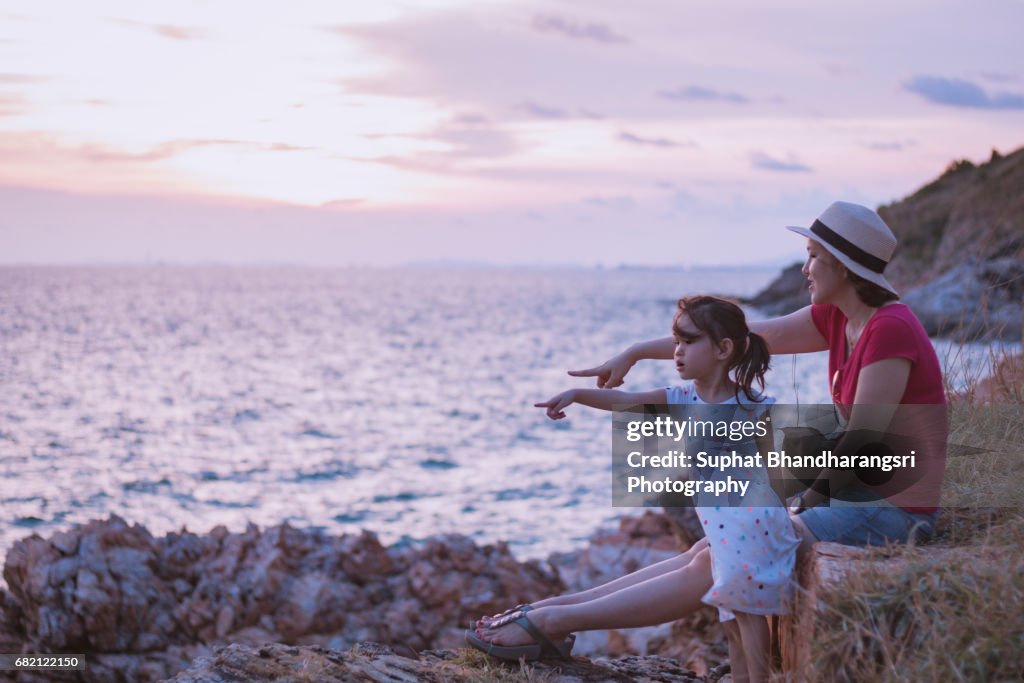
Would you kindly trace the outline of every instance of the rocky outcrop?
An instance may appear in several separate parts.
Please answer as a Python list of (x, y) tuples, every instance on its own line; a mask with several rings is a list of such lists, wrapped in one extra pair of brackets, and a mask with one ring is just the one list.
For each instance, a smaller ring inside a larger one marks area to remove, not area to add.
[[(555, 573), (536, 562), (517, 562), (504, 544), (480, 547), (461, 535), (438, 536), (416, 543), (383, 547), (373, 533), (338, 536), (283, 525), (261, 530), (254, 526), (241, 533), (230, 533), (221, 526), (202, 536), (183, 531), (159, 538), (114, 516), (43, 539), (36, 534), (18, 542), (9, 550), (3, 574), (9, 589), (0, 593), (0, 639), (6, 652), (87, 653), (88, 666), (63, 680), (142, 682), (164, 680), (223, 643), (259, 644), (267, 642), (346, 648), (364, 640), (403, 644), (412, 650), (463, 646), (462, 628), (470, 619), (505, 608), (509, 602), (529, 601), (564, 590)], [(26, 674), (17, 680), (37, 680)]]
[[(899, 247), (885, 274), (933, 336), (953, 336), (963, 339), (994, 339), (1019, 340), (1022, 336), (1022, 299), (1024, 295), (1024, 148), (1004, 157), (994, 151), (990, 161), (979, 166), (965, 160), (952, 164), (941, 177), (904, 199), (877, 209), (899, 239)], [(769, 315), (783, 315), (808, 304), (809, 300), (798, 264), (792, 265), (747, 303)]]
[(783, 270), (781, 274), (764, 289), (752, 298), (743, 302), (758, 309), (765, 314), (770, 316), (781, 315), (794, 311), (809, 303), (809, 295), (807, 287), (807, 281), (801, 271), (802, 263), (796, 263)]
[(294, 647), (272, 644), (256, 648), (239, 645), (231, 645), (199, 660), (191, 667), (172, 679), (173, 683), (234, 683), (238, 681), (297, 683), (361, 681), (383, 683), (410, 683), (416, 681), (440, 683), (477, 683), (481, 681), (546, 681), (553, 683), (691, 682), (709, 680), (683, 668), (671, 660), (659, 657), (631, 657), (612, 661), (602, 660), (591, 661), (577, 656), (567, 662), (540, 662), (524, 666), (499, 663), (473, 650), (452, 651), (434, 650), (403, 656), (387, 646), (365, 643), (344, 651), (315, 647)]
[(990, 261), (961, 263), (926, 285), (909, 291), (902, 299), (915, 312), (930, 336), (939, 336), (955, 333), (966, 339), (1020, 339), (1022, 324), (1021, 302), (1024, 297), (1024, 259), (1003, 258)]

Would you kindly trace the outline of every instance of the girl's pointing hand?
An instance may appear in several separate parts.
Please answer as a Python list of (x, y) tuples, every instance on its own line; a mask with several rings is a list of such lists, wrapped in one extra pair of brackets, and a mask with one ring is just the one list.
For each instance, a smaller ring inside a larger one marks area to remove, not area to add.
[(550, 419), (555, 420), (561, 419), (565, 417), (564, 409), (575, 402), (575, 390), (568, 390), (559, 394), (544, 402), (534, 403), (535, 407), (547, 408), (546, 414)]

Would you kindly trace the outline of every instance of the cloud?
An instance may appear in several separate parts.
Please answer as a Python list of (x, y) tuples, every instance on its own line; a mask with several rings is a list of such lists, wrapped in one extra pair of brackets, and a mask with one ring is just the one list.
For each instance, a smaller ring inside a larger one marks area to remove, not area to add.
[(82, 145), (77, 148), (77, 154), (82, 160), (93, 163), (149, 162), (166, 160), (192, 149), (213, 146), (241, 146), (253, 144), (235, 140), (213, 139), (197, 139), (193, 140), (176, 140), (159, 144), (144, 152), (127, 152), (106, 146), (90, 144)]
[(287, 152), (294, 151), (308, 151), (316, 149), (315, 147), (290, 145), (286, 143), (273, 143), (265, 148), (269, 151), (283, 151)]
[(542, 33), (555, 33), (574, 39), (589, 40), (606, 44), (629, 43), (628, 38), (617, 33), (605, 24), (578, 22), (555, 15), (545, 14), (534, 16), (531, 22), (531, 27), (536, 31)]
[(22, 114), (27, 110), (26, 101), (22, 96), (0, 93), (0, 117), (11, 116), (17, 116)]
[(662, 116), (661, 104), (649, 95), (663, 83), (670, 82), (678, 74), (678, 65), (650, 52), (630, 51), (629, 60), (617, 49), (582, 49), (578, 40), (563, 39), (531, 29), (529, 15), (523, 20), (511, 15), (500, 21), (490, 12), (466, 7), (441, 11), (420, 13), (389, 21), (342, 25), (324, 25), (319, 28), (356, 45), (365, 55), (365, 66), (356, 73), (338, 74), (339, 94), (349, 100), (354, 94), (417, 99), (432, 108), (442, 107), (451, 111), (481, 113), (496, 122), (531, 120), (537, 117), (518, 105), (528, 101), (545, 109), (563, 110), (567, 119)]
[(0, 85), (12, 85), (36, 83), (47, 81), (49, 78), (45, 76), (27, 74), (9, 73), (0, 73)]
[(392, 155), (375, 157), (343, 157), (349, 160), (381, 164), (411, 171), (445, 175), (477, 174), (471, 163), (478, 160), (492, 161), (512, 155), (521, 149), (519, 141), (512, 135), (498, 128), (488, 126), (486, 117), (462, 114), (428, 132), (411, 134), (370, 134), (362, 136), (371, 139), (402, 138), (442, 143), (446, 149), (423, 151), (403, 156)]
[[(76, 145), (63, 145), (48, 136), (40, 134), (29, 135), (15, 134), (0, 140), (0, 162), (28, 163), (51, 160), (54, 165), (61, 163), (107, 164), (125, 166), (165, 161), (194, 149), (213, 147), (232, 147), (242, 150), (275, 151), (285, 152), (306, 151), (316, 149), (312, 147), (301, 147), (279, 142), (270, 144), (250, 141), (226, 139), (186, 139), (163, 142), (142, 151), (130, 151), (107, 145), (91, 143)], [(3, 99), (0, 95), (0, 115), (3, 111)]]
[(182, 41), (200, 40), (207, 36), (207, 32), (201, 28), (167, 24), (155, 24), (131, 20), (113, 19), (112, 22), (125, 26), (147, 30), (166, 38)]
[(864, 146), (869, 149), (877, 151), (900, 151), (917, 144), (914, 140), (906, 140), (904, 141), (880, 141), (864, 143)]
[(361, 204), (365, 203), (365, 198), (347, 198), (328, 201), (321, 204), (319, 208), (328, 209), (347, 209), (357, 207)]
[(633, 209), (636, 204), (635, 200), (629, 195), (621, 195), (619, 196), (592, 196), (583, 198), (582, 202), (589, 205), (607, 209), (611, 209), (619, 211), (628, 211)]
[(488, 120), (484, 115), (473, 113), (457, 114), (453, 119), (453, 122), (460, 125), (482, 125), (488, 123)]
[(656, 94), (663, 98), (678, 101), (721, 101), (736, 104), (744, 104), (750, 101), (747, 97), (738, 93), (722, 91), (695, 85), (680, 86), (672, 90), (661, 90)]
[(761, 152), (755, 152), (751, 154), (751, 163), (753, 167), (757, 169), (781, 172), (799, 173), (812, 171), (812, 168), (796, 160), (791, 155), (789, 160), (785, 161), (771, 157)]
[(565, 110), (553, 107), (549, 107), (535, 102), (529, 101), (521, 104), (518, 108), (523, 110), (532, 115), (540, 118), (555, 119), (563, 119), (570, 116)]
[(618, 139), (636, 145), (650, 146), (666, 148), (689, 147), (694, 147), (694, 143), (682, 143), (663, 137), (652, 138), (644, 137), (625, 131), (621, 131), (618, 136)]
[(993, 82), (1004, 83), (1011, 82), (1015, 83), (1020, 81), (1019, 76), (1010, 73), (989, 71), (980, 73), (979, 75), (986, 80)]
[(1001, 92), (990, 94), (971, 81), (933, 76), (919, 75), (904, 84), (904, 89), (919, 95), (934, 103), (958, 107), (988, 109), (1024, 109), (1024, 94), (1019, 93)]

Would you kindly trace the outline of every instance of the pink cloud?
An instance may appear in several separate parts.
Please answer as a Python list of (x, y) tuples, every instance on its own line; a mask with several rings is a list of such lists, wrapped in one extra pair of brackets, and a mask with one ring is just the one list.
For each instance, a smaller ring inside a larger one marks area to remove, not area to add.
[(0, 85), (8, 85), (23, 84), (38, 83), (47, 81), (50, 77), (29, 74), (7, 73), (0, 73)]
[(9, 116), (17, 116), (23, 114), (27, 109), (27, 103), (24, 97), (14, 94), (10, 94), (0, 93), (0, 117)]
[(131, 20), (117, 19), (113, 19), (115, 23), (125, 26), (147, 30), (169, 39), (181, 41), (186, 41), (199, 40), (207, 37), (207, 31), (202, 28), (168, 24), (155, 24)]

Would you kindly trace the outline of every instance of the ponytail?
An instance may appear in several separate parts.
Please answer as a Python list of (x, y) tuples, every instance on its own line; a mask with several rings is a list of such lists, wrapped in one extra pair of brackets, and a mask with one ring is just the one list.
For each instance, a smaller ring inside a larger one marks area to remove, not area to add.
[(756, 398), (754, 394), (753, 385), (756, 380), (762, 392), (765, 386), (764, 377), (770, 365), (770, 355), (766, 341), (762, 336), (750, 331), (747, 336), (747, 342), (746, 347), (734, 366), (737, 385), (737, 399), (739, 390), (742, 390), (749, 400), (756, 402), (763, 399)]

